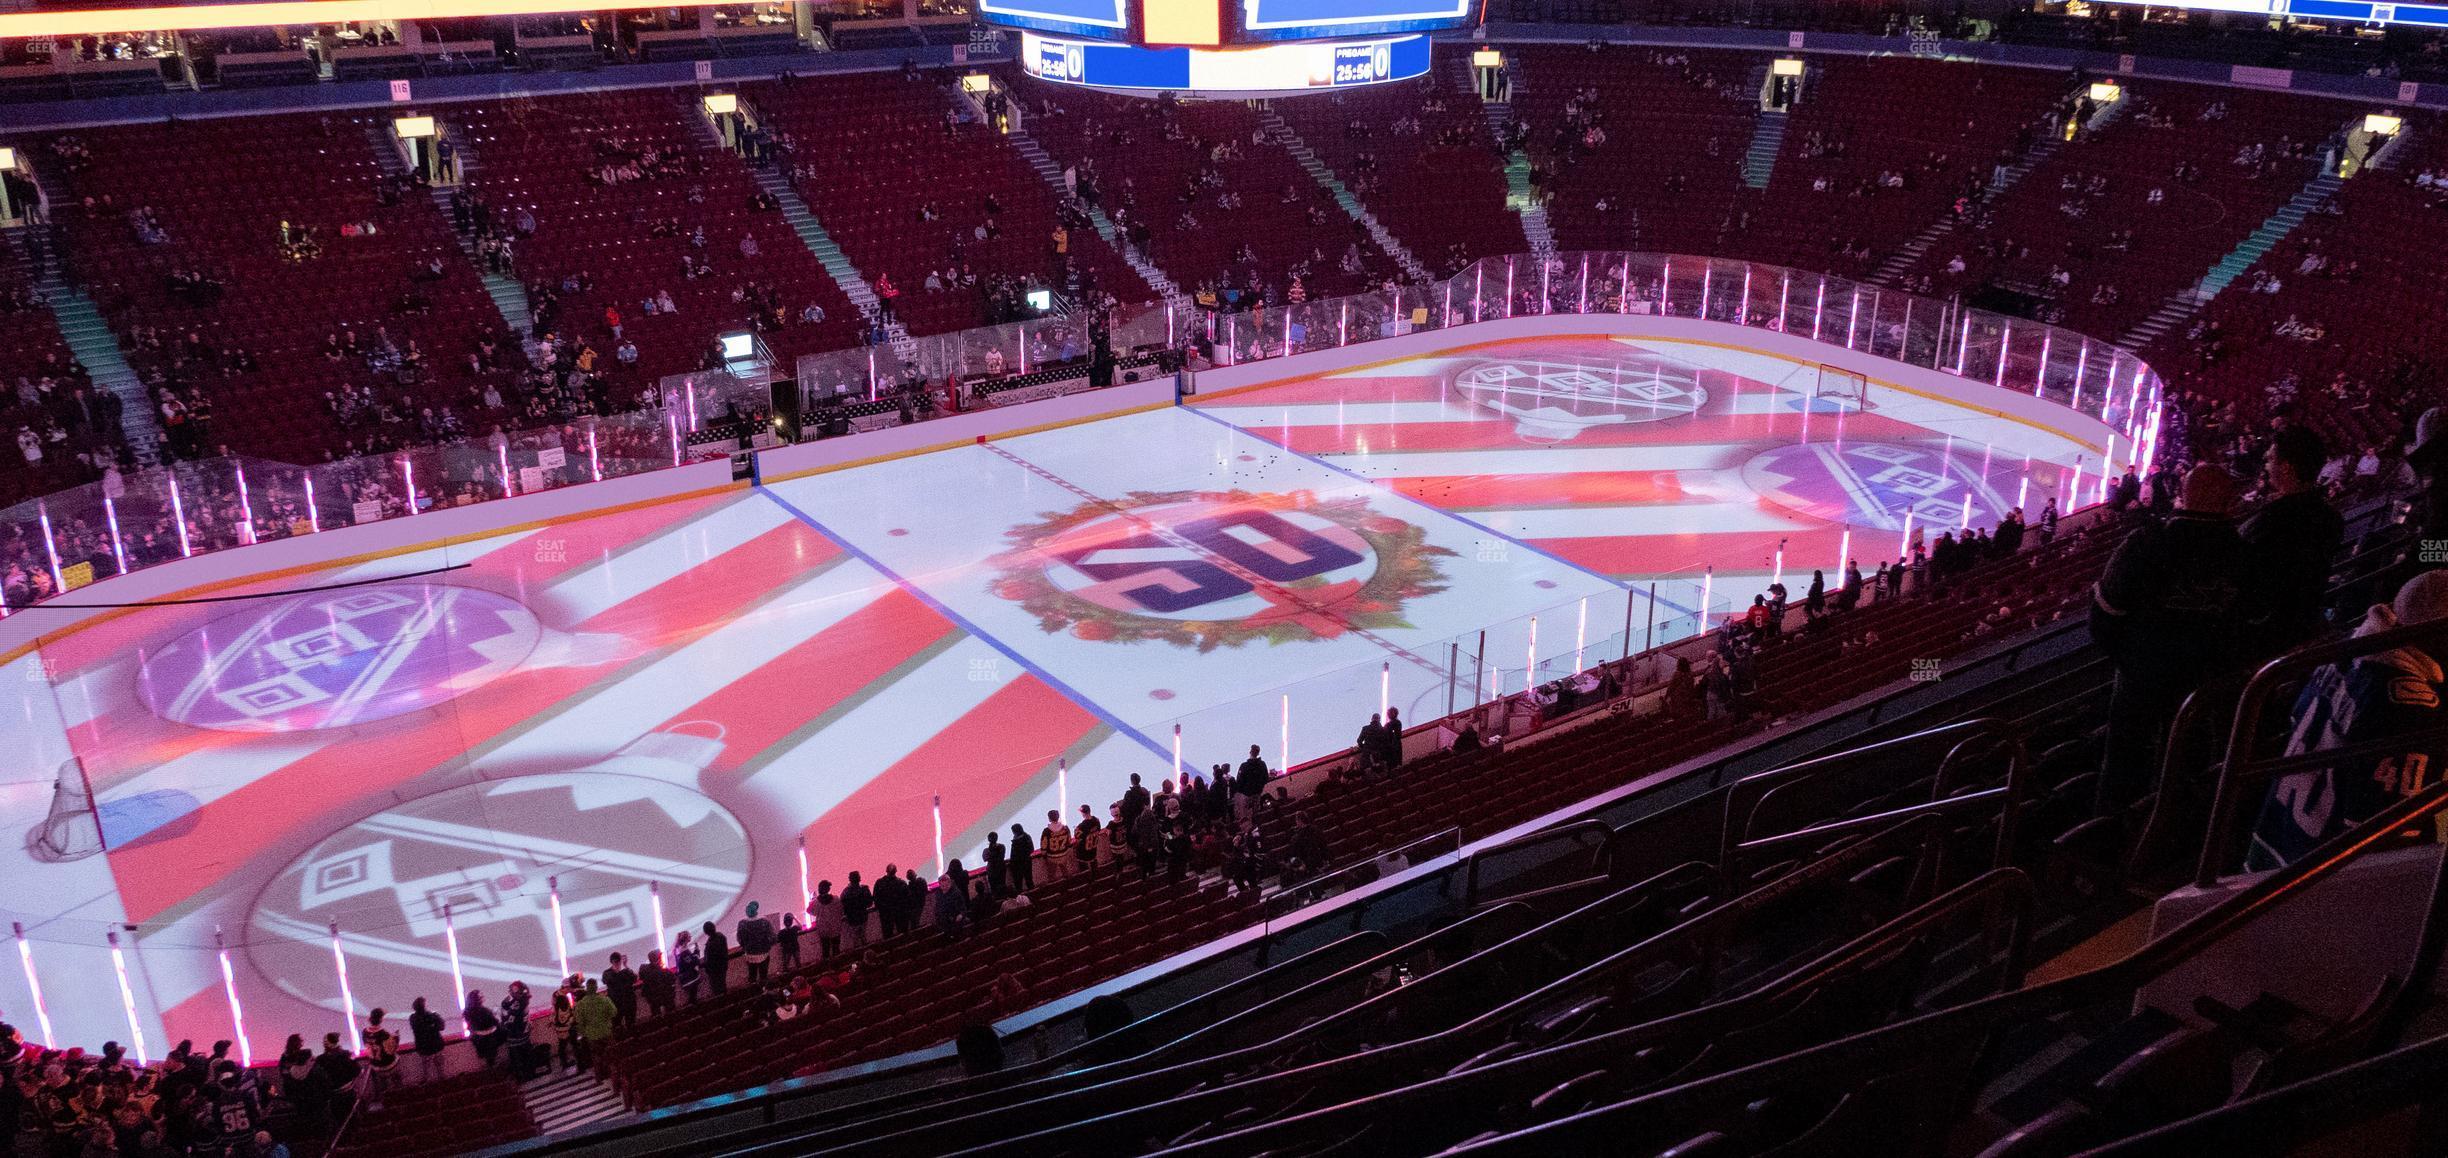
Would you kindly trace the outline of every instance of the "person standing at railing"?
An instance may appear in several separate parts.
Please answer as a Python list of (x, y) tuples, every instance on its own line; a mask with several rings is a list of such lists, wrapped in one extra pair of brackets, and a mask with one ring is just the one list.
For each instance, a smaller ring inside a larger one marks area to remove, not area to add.
[(1047, 823), (1041, 830), (1037, 845), (1043, 856), (1045, 873), (1049, 881), (1058, 880), (1067, 875), (1076, 867), (1072, 846), (1072, 832), (1064, 822), (1060, 810), (1048, 810)]
[(1263, 757), (1260, 744), (1251, 744), (1247, 758), (1239, 766), (1236, 772), (1234, 786), (1235, 794), (1233, 803), (1235, 824), (1246, 828), (1254, 823), (1258, 799), (1264, 792), (1271, 773)]
[(2223, 467), (2203, 463), (2187, 476), (2176, 515), (2162, 524), (2140, 526), (2118, 547), (2094, 588), (2090, 632), (2114, 664), (2116, 676), (2109, 709), (2107, 753), (2100, 780), (2098, 805), (2103, 814), (2120, 810), (2151, 792), (2166, 731), (2185, 697), (2210, 678), (2245, 661), (2267, 617), (2267, 589), (2234, 522), (2237, 482)]
[[(2280, 776), (2271, 783), (2253, 832), (2245, 867), (2256, 872), (2285, 866), (2334, 836), (2435, 784), (2448, 756), (2437, 740)], [(2448, 673), (2435, 649), (2409, 645), (2316, 669), (2295, 702), (2284, 756), (2296, 756), (2357, 745), (2438, 728)], [(2353, 636), (2360, 638), (2397, 628), (2448, 619), (2448, 571), (2432, 570), (2405, 583), (2391, 603), (2372, 606)]]
[(898, 865), (888, 864), (872, 891), (880, 928), (879, 935), (888, 938), (905, 931), (904, 914), (906, 907), (905, 885), (900, 877)]
[(1013, 893), (1025, 894), (1033, 890), (1036, 865), (1036, 846), (1022, 824), (1015, 822), (1011, 827), (1007, 871)]
[(2320, 630), (2330, 567), (2343, 541), (2344, 523), (2316, 482), (2327, 452), (2319, 436), (2305, 427), (2291, 426), (2280, 430), (2269, 444), (2264, 464), (2264, 480), (2275, 496), (2242, 524), (2241, 533), (2271, 587), (2271, 607), (2265, 653), (2273, 654), (2304, 642)]
[(850, 948), (862, 947), (868, 942), (867, 924), (870, 913), (877, 907), (874, 892), (865, 885), (859, 872), (848, 873), (846, 885), (840, 894), (843, 935)]
[(443, 1018), (430, 1010), (424, 997), (414, 998), (408, 1024), (421, 1082), (431, 1082), (443, 1076), (444, 1065), (442, 1055), (446, 1043)]

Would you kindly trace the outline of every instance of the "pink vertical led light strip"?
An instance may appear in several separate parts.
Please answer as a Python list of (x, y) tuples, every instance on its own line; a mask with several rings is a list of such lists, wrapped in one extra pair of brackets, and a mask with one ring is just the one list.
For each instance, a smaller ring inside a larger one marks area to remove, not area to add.
[(497, 446), (498, 461), (502, 477), (505, 497), (513, 497), (516, 493), (513, 476), (507, 455), (507, 443)]
[(1702, 591), (1695, 632), (1695, 636), (1707, 632), (1707, 618), (1713, 594), (1713, 567), (1704, 568), (1704, 577)]
[(1811, 336), (1814, 341), (1820, 340), (1824, 311), (1824, 303), (1826, 284), (1826, 277), (1820, 277), (1816, 291), (1813, 314)]
[(1390, 661), (1383, 661), (1381, 665), (1380, 696), (1380, 715), (1387, 711), (1390, 705)]
[(131, 1050), (139, 1068), (147, 1067), (151, 1063), (118, 932), (114, 930), (106, 934), (124, 1012), (131, 1036)]
[(1846, 349), (1853, 349), (1855, 344), (1860, 302), (1860, 293), (1858, 287), (1852, 292), (1845, 343)]
[(235, 479), (240, 503), (242, 522), (242, 541), (251, 545), (258, 540), (252, 512), (250, 489), (242, 466), (235, 470)]
[(567, 978), (570, 974), (567, 954), (565, 928), (561, 900), (557, 884), (557, 876), (548, 877), (548, 892), (557, 961), (561, 978)]
[(591, 427), (588, 432), (588, 447), (590, 466), (593, 481), (601, 482), (603, 478), (598, 448), (597, 431)]
[(48, 560), (50, 572), (54, 581), (54, 594), (64, 592), (66, 588), (51, 524), (47, 511), (47, 504), (38, 504), (38, 518)]
[(2001, 324), (2000, 345), (1993, 384), (2003, 386), (2011, 343), (2011, 322)]
[(1749, 301), (1751, 292), (1752, 270), (1750, 265), (1746, 262), (1741, 290), (1741, 296), (1735, 321), (1739, 325), (1747, 325)]
[(1835, 568), (1838, 573), (1840, 586), (1844, 581), (1843, 576), (1850, 557), (1850, 528), (1846, 527), (1840, 537), (1840, 545)]
[(1695, 316), (1703, 320), (1707, 319), (1713, 285), (1713, 261), (1705, 261), (1701, 298)]
[(1058, 818), (1067, 824), (1067, 819), (1070, 814), (1069, 809), (1067, 757), (1058, 759), (1057, 781), (1058, 797)]
[(115, 507), (115, 501), (106, 495), (105, 500), (106, 523), (110, 534), (114, 556), (119, 574), (125, 574), (128, 568)]
[(801, 898), (797, 906), (798, 910), (805, 911), (814, 894), (810, 881), (810, 873), (807, 854), (805, 836), (801, 835), (798, 839), (795, 852), (800, 884)]
[(1588, 314), (1588, 291), (1589, 257), (1585, 254), (1582, 259), (1581, 265), (1579, 291), (1578, 295), (1579, 303), (1578, 313)]
[(174, 521), (177, 528), (181, 554), (183, 558), (192, 556), (192, 547), (187, 524), (184, 515), (181, 489), (174, 473), (170, 480), (170, 495)]
[(34, 1005), (45, 1050), (53, 1050), (58, 1048), (51, 1020), (49, 1016), (29, 942), (21, 922), (11, 922), (22, 967)]
[(2044, 338), (2040, 356), (2039, 368), (2035, 376), (2033, 395), (2040, 398), (2043, 394), (2053, 338), (2053, 331), (2044, 331)]
[(308, 474), (304, 479), (304, 503), (310, 527), (310, 533), (320, 533), (319, 512), (316, 507), (314, 487), (312, 475)]
[(1898, 553), (1897, 558), (1900, 566), (1909, 560), (1913, 513), (1909, 506), (1906, 510), (1899, 539)]
[(1576, 673), (1582, 671), (1585, 652), (1588, 604), (1587, 597), (1583, 597), (1579, 602), (1576, 635), (1574, 669)]
[(1182, 750), (1182, 729), (1180, 723), (1175, 723), (1172, 730), (1172, 773), (1176, 780), (1180, 777), (1183, 765)]
[(650, 904), (655, 933), (655, 944), (658, 949), (667, 949), (671, 943), (668, 937), (658, 882), (649, 882)]
[(671, 445), (673, 466), (678, 466), (682, 464), (682, 446), (677, 413), (667, 414), (667, 422)]
[(235, 986), (234, 973), (222, 931), (217, 925), (214, 932), (218, 962), (233, 1029), (233, 1034), (243, 1066), (252, 1067), (251, 1045), (246, 1030), (241, 1002)]
[(1525, 691), (1534, 690), (1536, 683), (1536, 655), (1538, 620), (1536, 615), (1529, 617), (1527, 657), (1525, 679)]
[(407, 510), (412, 516), (420, 514), (412, 460), (403, 456), (400, 462), (407, 494)]
[(1505, 299), (1502, 317), (1509, 318), (1513, 317), (1516, 261), (1514, 257), (1508, 256), (1504, 290)]
[[(442, 909), (446, 945), (453, 981), (454, 1002), (464, 1003), (469, 991), (465, 983), (452, 906), (445, 904)], [(462, 1015), (462, 1036), (472, 1036), (472, 1031), (467, 1027), (464, 1016), (465, 1008), (463, 1003), (459, 1008)], [(655, 903), (659, 914), (659, 896)], [(660, 925), (658, 920), (658, 941), (660, 932)]]
[(932, 808), (933, 824), (933, 841), (937, 872), (939, 876), (947, 871), (947, 862), (945, 857), (943, 841), (943, 830), (940, 793), (934, 795)]
[(358, 1025), (341, 934), (335, 921), (328, 925), (340, 997), (341, 1008), (353, 1051), (363, 1051), (362, 1031)]
[(1790, 290), (1790, 270), (1781, 274), (1776, 325), (1776, 330), (1783, 333), (1786, 329)]

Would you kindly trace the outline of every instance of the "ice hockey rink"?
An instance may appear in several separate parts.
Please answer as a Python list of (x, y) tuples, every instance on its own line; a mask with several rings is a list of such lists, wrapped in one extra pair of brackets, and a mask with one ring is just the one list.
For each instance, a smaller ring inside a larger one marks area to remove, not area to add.
[(785, 906), (804, 881), (964, 855), (991, 829), (1113, 800), (1125, 780), (1237, 760), (1254, 742), (1274, 764), (1336, 751), (1384, 703), (1413, 721), (1693, 632), (1702, 601), (1722, 615), (1781, 574), (1795, 593), (1848, 552), (1869, 571), (1907, 540), (2063, 497), (2092, 449), (2040, 423), (1748, 349), (1657, 339), (1545, 338), (1498, 343), (1208, 396), (1170, 407), (534, 528), (255, 584), (258, 598), (143, 608), (49, 640), (5, 673), (6, 908), (29, 968), (0, 970), (0, 1011), (35, 1035), (34, 975), (59, 1044), (227, 1038), (237, 1009), (258, 1056), (289, 1034), (343, 1030), (342, 1001), (395, 1008), (520, 979), (547, 989), (562, 959), (588, 969), (754, 900)]

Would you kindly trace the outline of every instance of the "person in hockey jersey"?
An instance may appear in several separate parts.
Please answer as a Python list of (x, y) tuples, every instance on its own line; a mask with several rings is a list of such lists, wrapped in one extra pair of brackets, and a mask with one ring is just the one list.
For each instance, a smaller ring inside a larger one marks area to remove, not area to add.
[[(2255, 828), (2246, 867), (2255, 871), (2274, 869), (2299, 858), (2324, 841), (2434, 784), (2443, 771), (2444, 745), (2434, 740), (2282, 776), (2272, 783)], [(2440, 711), (2448, 676), (2430, 648), (2405, 646), (2316, 670), (2295, 703), (2286, 755), (2302, 755), (2434, 728), (2448, 720)], [(2448, 619), (2448, 569), (2417, 574), (2400, 589), (2393, 603), (2373, 606), (2355, 632), (2357, 639), (2402, 626)]]

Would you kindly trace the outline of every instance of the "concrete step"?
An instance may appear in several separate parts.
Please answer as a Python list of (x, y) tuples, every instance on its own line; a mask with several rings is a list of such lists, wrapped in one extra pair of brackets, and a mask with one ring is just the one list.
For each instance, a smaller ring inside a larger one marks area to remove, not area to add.
[[(1101, 207), (1090, 207), (1087, 213), (1093, 229), (1139, 276), (1164, 302), (1187, 309), (1189, 297), (1170, 276), (1143, 253), (1131, 247)], [(1073, 194), (1064, 178), (1064, 168), (1046, 153), (1042, 144), (1022, 130), (1014, 129), (1004, 137), (1025, 157), (1059, 201), (1069, 199)]]
[(520, 1089), (521, 1098), (540, 1131), (552, 1135), (620, 1115), (626, 1111), (619, 1096), (608, 1083), (586, 1074), (557, 1073), (528, 1084)]
[(1433, 280), (1430, 272), (1407, 247), (1386, 228), (1382, 223), (1306, 144), (1283, 118), (1270, 107), (1261, 111), (1262, 124), (1279, 140), (1313, 180), (1326, 189), (1345, 213), (1360, 223), (1380, 249), (1393, 259), (1408, 281), (1418, 283)]
[(1753, 137), (1746, 151), (1743, 171), (1746, 186), (1756, 189), (1765, 189), (1770, 182), (1786, 130), (1789, 118), (1785, 113), (1762, 112), (1757, 117)]

